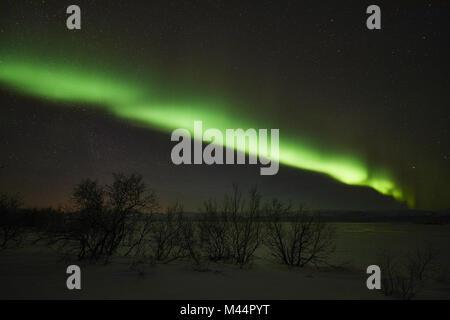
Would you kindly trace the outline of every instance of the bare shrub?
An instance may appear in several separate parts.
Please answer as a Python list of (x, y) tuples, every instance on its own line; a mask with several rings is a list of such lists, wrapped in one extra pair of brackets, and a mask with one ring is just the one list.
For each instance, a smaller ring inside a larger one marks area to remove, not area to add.
[(130, 227), (131, 231), (127, 233), (124, 241), (123, 245), (126, 250), (123, 256), (130, 256), (139, 257), (147, 254), (148, 248), (147, 248), (150, 241), (151, 232), (154, 221), (154, 215), (151, 211), (150, 213), (135, 213), (133, 221)]
[(201, 265), (203, 261), (199, 233), (199, 229), (195, 221), (187, 217), (183, 213), (183, 208), (179, 203), (168, 207), (166, 213), (157, 217), (147, 218), (144, 222), (134, 233), (135, 240), (132, 240), (133, 246), (128, 250), (127, 254), (132, 251), (136, 263), (144, 263), (144, 261), (152, 261), (152, 263), (169, 263), (179, 259), (186, 258), (192, 260), (197, 267)]
[(157, 205), (157, 201), (153, 191), (148, 190), (140, 175), (133, 174), (129, 176), (121, 174), (114, 174), (114, 180), (112, 185), (106, 186), (106, 193), (111, 215), (111, 222), (108, 229), (109, 235), (107, 242), (107, 256), (109, 257), (115, 253), (127, 234), (135, 232), (136, 224), (139, 223), (139, 211), (145, 213), (152, 211)]
[(108, 235), (108, 217), (106, 214), (104, 206), (104, 197), (105, 195), (104, 188), (95, 181), (87, 179), (76, 186), (73, 193), (73, 199), (78, 210), (74, 215), (68, 227), (67, 233), (63, 234), (64, 240), (63, 247), (75, 252), (79, 260), (86, 258), (93, 260), (97, 259), (104, 255), (106, 242)]
[(423, 287), (423, 283), (415, 277), (411, 270), (406, 270), (408, 271), (405, 275), (401, 274), (397, 275), (395, 280), (396, 286), (396, 292), (400, 299), (405, 300), (411, 300), (416, 296), (418, 291)]
[(132, 260), (130, 265), (130, 269), (138, 273), (139, 277), (145, 277), (150, 268), (154, 267), (156, 263), (153, 256), (147, 254), (147, 251), (143, 250), (136, 252), (134, 256), (133, 254)]
[(227, 213), (223, 211), (219, 213), (217, 204), (215, 201), (209, 200), (204, 203), (204, 211), (202, 214), (199, 224), (201, 245), (207, 258), (214, 262), (230, 260), (232, 250), (231, 246), (230, 229), (230, 222), (229, 224)]
[(293, 213), (288, 206), (284, 205), (279, 201), (275, 199), (265, 208), (267, 216), (267, 220), (265, 223), (265, 243), (274, 258), (281, 263), (293, 267), (303, 267), (308, 264), (316, 266), (327, 264), (327, 260), (330, 254), (334, 252), (335, 248), (334, 235), (334, 229), (328, 224), (324, 222), (317, 216), (313, 214), (308, 215), (301, 207)]
[(0, 194), (0, 250), (20, 246), (23, 239), (23, 233), (24, 229), (20, 220), (19, 211), (21, 203), (19, 196), (10, 196), (6, 194)]
[(137, 272), (139, 276), (143, 277), (147, 274), (148, 270), (156, 264), (156, 262), (152, 254), (151, 247), (151, 234), (154, 221), (154, 214), (150, 212), (151, 213), (136, 213), (135, 216), (132, 231), (127, 234), (123, 245), (126, 249), (124, 256), (131, 256), (131, 260), (130, 269)]
[(408, 300), (412, 299), (417, 296), (418, 292), (423, 288), (431, 270), (433, 263), (439, 254), (432, 246), (424, 247), (418, 246), (414, 252), (408, 252), (405, 259), (398, 256), (394, 257), (389, 251), (382, 252), (380, 259), (381, 279), (381, 291), (387, 296), (396, 296), (401, 299)]
[(232, 260), (242, 268), (250, 264), (253, 260), (255, 251), (261, 243), (261, 224), (258, 220), (260, 215), (260, 201), (261, 197), (256, 188), (250, 190), (248, 199), (243, 199), (242, 195), (237, 186), (238, 185), (233, 185), (233, 190), (231, 195), (225, 197), (224, 208), (224, 212), (227, 217), (229, 217), (230, 229), (230, 239)]
[(150, 244), (152, 255), (157, 262), (168, 263), (174, 261), (183, 257), (183, 251), (180, 245), (180, 226), (176, 216), (180, 213), (181, 207), (177, 203), (176, 205), (167, 207), (167, 212), (161, 217), (154, 222), (151, 232)]
[(420, 281), (424, 280), (429, 277), (434, 265), (433, 265), (439, 255), (439, 251), (431, 245), (424, 246), (426, 247), (417, 246), (413, 252), (409, 252), (407, 256), (407, 260), (408, 268), (411, 272), (415, 278), (416, 278)]
[(393, 295), (396, 289), (396, 283), (398, 275), (398, 263), (391, 253), (390, 251), (384, 251), (379, 255), (379, 259), (380, 263), (379, 264), (381, 271), (381, 290), (385, 296), (389, 296)]
[(443, 266), (434, 270), (433, 279), (438, 282), (441, 283), (446, 283), (450, 282), (450, 267), (448, 266)]
[(181, 207), (177, 214), (177, 220), (179, 228), (181, 252), (183, 257), (186, 257), (193, 261), (197, 270), (202, 270), (206, 268), (206, 266), (203, 255), (200, 237), (200, 230), (197, 222), (190, 218), (182, 215), (184, 214)]
[(204, 203), (204, 211), (201, 216), (199, 224), (199, 230), (200, 246), (203, 253), (210, 261), (216, 262), (221, 261), (234, 263), (238, 265), (242, 268), (250, 265), (254, 258), (255, 252), (260, 245), (262, 240), (261, 236), (260, 207), (260, 203), (261, 197), (256, 188), (250, 190), (248, 198), (244, 198), (237, 185), (233, 184), (231, 195), (226, 194), (222, 205), (220, 208), (215, 201), (210, 200)]
[(80, 259), (88, 259), (94, 262), (102, 258), (106, 263), (110, 257), (115, 254), (127, 235), (133, 232), (138, 222), (136, 218), (138, 209), (144, 211), (155, 206), (156, 200), (153, 192), (146, 187), (141, 176), (133, 174), (129, 176), (121, 174), (113, 174), (113, 184), (103, 186), (89, 179), (83, 181), (74, 188), (73, 199), (77, 211), (72, 213), (65, 229), (50, 235), (50, 242), (58, 245), (62, 252), (69, 254), (75, 254)]

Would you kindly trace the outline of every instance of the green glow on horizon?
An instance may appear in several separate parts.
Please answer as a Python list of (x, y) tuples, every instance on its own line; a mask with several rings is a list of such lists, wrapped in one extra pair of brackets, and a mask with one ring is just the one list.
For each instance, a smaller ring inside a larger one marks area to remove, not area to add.
[[(249, 119), (251, 115), (244, 117), (240, 114), (234, 114), (227, 108), (220, 105), (173, 103), (158, 100), (148, 93), (151, 88), (145, 88), (141, 85), (136, 85), (125, 79), (119, 79), (109, 74), (81, 68), (71, 68), (65, 65), (63, 67), (18, 59), (3, 59), (0, 63), (0, 81), (18, 91), (27, 94), (54, 101), (77, 102), (87, 103), (91, 106), (104, 109), (118, 117), (140, 125), (146, 125), (164, 132), (170, 132), (178, 128), (185, 128), (192, 132), (194, 120), (199, 120), (203, 121), (203, 130), (210, 128), (216, 128), (220, 130), (241, 128), (245, 130), (249, 128), (271, 128), (257, 125), (258, 119)], [(281, 128), (279, 147), (279, 163), (293, 167), (326, 174), (345, 184), (370, 187), (385, 195), (389, 195), (400, 201), (407, 201), (410, 207), (414, 206), (413, 198), (406, 195), (387, 174), (381, 174), (369, 169), (365, 163), (354, 157), (323, 152), (295, 137), (285, 137)], [(243, 151), (249, 153), (249, 150), (238, 150)]]

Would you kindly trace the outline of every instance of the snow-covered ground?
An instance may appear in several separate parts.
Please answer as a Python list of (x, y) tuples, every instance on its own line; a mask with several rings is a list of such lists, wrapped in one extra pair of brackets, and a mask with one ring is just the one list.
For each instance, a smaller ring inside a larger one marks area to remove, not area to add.
[[(348, 263), (342, 268), (331, 268), (324, 270), (317, 270), (312, 268), (292, 269), (270, 262), (265, 251), (260, 250), (252, 268), (242, 270), (232, 265), (220, 264), (211, 264), (204, 270), (198, 270), (187, 262), (180, 262), (167, 265), (145, 266), (140, 272), (130, 267), (130, 259), (117, 258), (107, 265), (80, 264), (75, 261), (64, 261), (52, 250), (41, 245), (0, 252), (0, 299), (180, 299), (386, 299), (381, 292), (367, 290), (364, 266), (372, 262), (379, 250), (388, 247), (402, 252), (413, 246), (412, 239), (424, 237), (420, 242), (433, 241), (440, 244), (441, 258), (438, 263), (442, 270), (448, 269), (450, 237), (450, 226), (438, 226), (363, 224), (351, 224), (347, 223), (339, 226), (336, 252), (333, 257), (335, 264)], [(450, 299), (450, 283), (447, 279), (429, 282), (419, 294), (418, 298)], [(82, 290), (71, 290), (66, 289), (66, 267), (71, 264), (77, 264), (81, 266)]]

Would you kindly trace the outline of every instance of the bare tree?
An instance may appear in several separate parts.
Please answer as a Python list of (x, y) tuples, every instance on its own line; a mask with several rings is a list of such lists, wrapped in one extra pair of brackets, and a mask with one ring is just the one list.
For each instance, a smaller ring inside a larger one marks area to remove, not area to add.
[(321, 264), (326, 264), (329, 256), (335, 250), (334, 239), (334, 228), (319, 219), (321, 218), (313, 214), (308, 215), (301, 207), (296, 212), (291, 212), (290, 207), (283, 204), (276, 199), (266, 206), (267, 220), (265, 224), (265, 242), (273, 257), (278, 261), (289, 266), (300, 267), (310, 264), (317, 266)]
[(180, 244), (182, 251), (182, 256), (187, 257), (195, 263), (196, 267), (199, 267), (204, 264), (202, 252), (201, 247), (199, 231), (198, 224), (190, 218), (183, 215), (183, 210), (180, 206), (177, 213), (177, 221), (179, 229), (180, 237)]
[(177, 204), (173, 206), (169, 206), (165, 214), (159, 219), (155, 220), (151, 231), (151, 242), (150, 244), (154, 259), (159, 262), (168, 263), (183, 257), (183, 251), (180, 245), (180, 225), (178, 220), (177, 222), (177, 215), (179, 215), (182, 210), (181, 206)]
[(147, 188), (140, 175), (133, 174), (128, 176), (121, 174), (113, 174), (113, 184), (103, 186), (89, 179), (83, 181), (74, 188), (73, 198), (77, 212), (72, 214), (65, 230), (51, 236), (51, 242), (61, 244), (62, 249), (76, 254), (79, 259), (87, 259), (94, 261), (102, 258), (105, 262), (116, 253), (119, 247), (124, 241), (127, 234), (134, 232), (138, 223), (137, 214), (138, 210), (145, 212), (156, 206), (156, 198), (152, 190)]
[(199, 223), (201, 243), (204, 251), (209, 260), (216, 262), (219, 261), (225, 261), (230, 259), (232, 251), (230, 233), (230, 225), (228, 216), (226, 211), (219, 212), (217, 204), (215, 201), (209, 200), (204, 203), (204, 211), (202, 214), (200, 223)]
[(385, 296), (392, 296), (397, 289), (398, 267), (398, 263), (390, 251), (386, 250), (379, 254), (379, 262), (380, 260), (379, 266), (382, 271), (381, 282), (381, 290)]
[(260, 201), (261, 197), (256, 188), (252, 188), (249, 193), (249, 197), (246, 202), (238, 188), (237, 185), (233, 185), (233, 190), (231, 195), (225, 197), (224, 211), (230, 222), (230, 236), (232, 260), (242, 268), (252, 262), (256, 250), (261, 243), (261, 223), (258, 221), (260, 213)]
[[(78, 211), (68, 226), (68, 230), (62, 234), (63, 248), (72, 248), (76, 250), (77, 256), (80, 259), (88, 258), (92, 260), (97, 259), (104, 254), (104, 249), (108, 231), (106, 211), (104, 200), (105, 193), (104, 187), (99, 185), (97, 181), (86, 179), (76, 186), (73, 193), (73, 200)], [(71, 247), (73, 242), (76, 247)]]
[[(18, 220), (18, 211), (21, 204), (21, 201), (18, 195), (14, 196), (11, 196), (5, 193), (1, 193), (0, 196), (0, 250), (20, 245), (22, 239), (23, 229)], [(3, 163), (0, 166), (0, 170), (6, 167)]]
[(133, 221), (132, 231), (126, 234), (126, 238), (124, 242), (124, 247), (127, 247), (126, 251), (124, 256), (132, 255), (136, 257), (145, 254), (147, 244), (150, 240), (150, 236), (152, 228), (154, 221), (154, 217), (153, 212), (149, 213), (136, 213), (134, 217), (134, 223)]
[(108, 257), (114, 254), (124, 239), (127, 233), (134, 233), (137, 221), (139, 220), (134, 218), (139, 215), (138, 211), (147, 212), (155, 207), (156, 198), (154, 192), (148, 189), (143, 181), (142, 176), (134, 174), (127, 176), (120, 174), (113, 174), (114, 180), (112, 184), (106, 186), (106, 190), (107, 200), (110, 210), (109, 214), (111, 215), (108, 220), (108, 236), (106, 242), (106, 256)]
[(405, 300), (410, 300), (414, 298), (417, 294), (419, 290), (423, 285), (421, 281), (417, 279), (413, 273), (409, 272), (413, 270), (408, 269), (408, 273), (404, 275), (402, 274), (397, 274), (395, 280), (396, 288), (396, 292), (400, 299)]
[(415, 298), (420, 290), (424, 287), (430, 268), (437, 257), (438, 253), (432, 246), (424, 247), (417, 246), (414, 252), (409, 252), (406, 254), (406, 258), (399, 256), (395, 256), (388, 251), (383, 252), (380, 257), (380, 268), (382, 271), (382, 279), (381, 288), (383, 293), (387, 296), (396, 296), (401, 299), (408, 300)]
[(19, 210), (21, 203), (21, 199), (17, 196), (10, 196), (6, 194), (0, 194), (0, 250), (19, 246), (22, 241), (23, 231), (23, 227), (20, 222), (19, 218)]
[(154, 221), (154, 216), (152, 212), (150, 213), (142, 213), (136, 214), (135, 218), (136, 222), (134, 224), (133, 230), (126, 235), (126, 239), (123, 244), (126, 249), (125, 256), (132, 255), (131, 269), (137, 271), (140, 276), (145, 276), (148, 267), (154, 265), (154, 258), (151, 254), (150, 246), (151, 242), (151, 234)]
[(407, 257), (407, 261), (408, 267), (413, 275), (420, 281), (424, 280), (428, 277), (433, 265), (439, 254), (439, 251), (435, 247), (431, 245), (423, 246), (418, 245), (414, 251), (409, 253)]

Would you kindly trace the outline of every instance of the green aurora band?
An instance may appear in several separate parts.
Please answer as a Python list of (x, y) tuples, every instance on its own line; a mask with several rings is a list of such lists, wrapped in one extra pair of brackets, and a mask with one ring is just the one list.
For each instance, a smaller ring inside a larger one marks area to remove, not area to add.
[[(215, 128), (222, 130), (229, 128), (269, 128), (255, 123), (255, 119), (245, 118), (238, 116), (228, 108), (219, 104), (199, 103), (188, 104), (184, 103), (162, 101), (150, 93), (150, 88), (145, 88), (141, 85), (114, 75), (84, 68), (73, 67), (68, 64), (57, 65), (53, 63), (19, 58), (4, 57), (0, 61), (0, 82), (22, 93), (57, 102), (72, 102), (85, 103), (91, 107), (102, 108), (120, 118), (133, 122), (134, 124), (148, 126), (164, 132), (171, 132), (178, 128), (183, 128), (193, 131), (194, 120), (202, 120), (204, 129)], [(371, 169), (362, 161), (352, 156), (331, 154), (321, 151), (302, 141), (297, 137), (285, 137), (280, 129), (279, 154), (279, 162), (284, 165), (325, 174), (345, 184), (370, 187), (385, 195), (391, 196), (400, 201), (406, 201), (410, 207), (414, 207), (414, 198), (410, 195), (406, 195), (385, 170), (377, 170)], [(235, 149), (244, 152), (258, 154), (258, 150), (243, 150), (237, 145)]]

